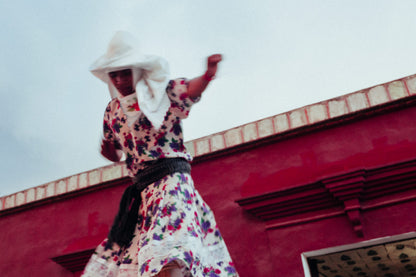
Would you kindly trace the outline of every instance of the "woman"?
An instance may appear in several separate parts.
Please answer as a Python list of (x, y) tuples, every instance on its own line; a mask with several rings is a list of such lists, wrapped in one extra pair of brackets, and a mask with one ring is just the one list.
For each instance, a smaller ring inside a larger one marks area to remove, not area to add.
[(217, 226), (212, 212), (194, 188), (189, 162), (193, 159), (184, 147), (181, 120), (187, 117), (193, 104), (199, 101), (200, 96), (216, 73), (218, 64), (223, 58), (218, 54), (208, 57), (206, 74), (191, 80), (181, 79), (169, 81), (167, 63), (159, 57), (142, 55), (135, 47), (135, 42), (127, 32), (118, 32), (111, 41), (105, 54), (92, 65), (91, 72), (108, 84), (112, 99), (106, 109), (104, 119), (104, 136), (101, 152), (103, 156), (112, 161), (118, 162), (124, 152), (126, 165), (133, 182), (123, 194), (119, 210), (107, 239), (99, 246), (87, 265), (83, 276), (173, 276), (238, 276)]

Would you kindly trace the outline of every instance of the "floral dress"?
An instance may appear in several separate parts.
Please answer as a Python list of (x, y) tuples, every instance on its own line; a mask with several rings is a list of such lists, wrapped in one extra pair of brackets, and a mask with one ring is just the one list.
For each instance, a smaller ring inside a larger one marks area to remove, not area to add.
[[(117, 276), (121, 277), (136, 276), (148, 277), (157, 275), (164, 265), (174, 261), (180, 266), (183, 276), (190, 277), (223, 277), (227, 276), (234, 277), (238, 275), (216, 224), (213, 213), (195, 189), (191, 175), (184, 173), (173, 173), (150, 185), (141, 193), (142, 203), (139, 212), (139, 218), (132, 241), (127, 247), (121, 248), (116, 244), (109, 246), (106, 239), (98, 246), (86, 267), (82, 276)], [(109, 104), (106, 110), (104, 120), (104, 137), (120, 146), (126, 155), (126, 164), (130, 175), (134, 176), (141, 167), (142, 162), (168, 157), (181, 157), (191, 161), (192, 157), (187, 153), (183, 143), (181, 119), (188, 117), (191, 106), (200, 99), (190, 99), (187, 94), (187, 82), (184, 78), (169, 82), (167, 90), (171, 105), (165, 117), (163, 125), (157, 132), (145, 116), (141, 115), (135, 124), (130, 128), (126, 122), (126, 117), (123, 113), (117, 98), (113, 99)]]

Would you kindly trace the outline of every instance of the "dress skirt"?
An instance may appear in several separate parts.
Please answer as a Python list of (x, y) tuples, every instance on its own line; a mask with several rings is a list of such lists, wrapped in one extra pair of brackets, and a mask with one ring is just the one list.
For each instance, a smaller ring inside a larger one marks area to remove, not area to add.
[(120, 248), (116, 243), (111, 248), (105, 239), (96, 249), (86, 267), (82, 276), (89, 277), (103, 276), (112, 277), (149, 277), (157, 275), (164, 265), (174, 261), (180, 266), (183, 276), (190, 277), (234, 277), (238, 276), (225, 244), (217, 227), (213, 213), (195, 189), (191, 175), (182, 173), (174, 173), (148, 186), (141, 194), (142, 202), (139, 212), (139, 218), (132, 241), (126, 248)]

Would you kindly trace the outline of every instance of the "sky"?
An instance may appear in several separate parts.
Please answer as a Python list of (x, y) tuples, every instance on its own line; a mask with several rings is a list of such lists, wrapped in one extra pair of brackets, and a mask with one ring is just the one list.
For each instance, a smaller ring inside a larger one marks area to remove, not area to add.
[(220, 52), (223, 56), (217, 76), (204, 93), (202, 100), (194, 106), (189, 118), (183, 121), (186, 141), (209, 135), (254, 121), (407, 76), (416, 73), (415, 53), (416, 45), (416, 1), (359, 0), (258, 0), (174, 0), (78, 0), (66, 1), (0, 0), (0, 95), (0, 196), (9, 194), (109, 164), (99, 153), (104, 110), (110, 98), (106, 85), (89, 72), (88, 67), (105, 52), (109, 41), (117, 30), (127, 30), (137, 37), (144, 53), (162, 56), (169, 61), (172, 78), (183, 77), (193, 78), (204, 73), (207, 55)]

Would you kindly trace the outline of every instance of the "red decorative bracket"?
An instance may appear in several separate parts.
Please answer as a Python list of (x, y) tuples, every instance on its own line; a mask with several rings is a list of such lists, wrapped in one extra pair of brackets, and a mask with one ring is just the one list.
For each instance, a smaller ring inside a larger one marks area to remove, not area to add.
[(284, 228), (290, 226), (337, 216), (347, 215), (353, 227), (354, 232), (359, 236), (363, 237), (362, 213), (369, 209), (401, 203), (407, 201), (416, 201), (416, 159), (405, 162), (383, 167), (370, 169), (364, 169), (324, 179), (317, 182), (297, 186), (293, 188), (285, 189), (237, 200), (238, 204), (248, 212), (265, 221), (267, 229)]
[(335, 177), (323, 180), (322, 182), (331, 194), (336, 198), (344, 202), (344, 211), (347, 215), (353, 226), (354, 231), (358, 237), (363, 237), (363, 229), (361, 217), (361, 207), (360, 200), (364, 187), (365, 176), (366, 172), (362, 170)]

